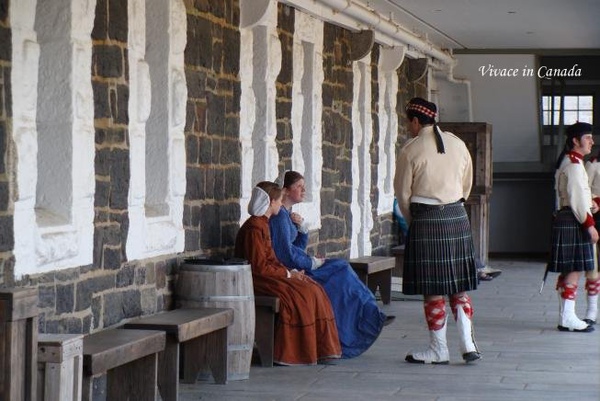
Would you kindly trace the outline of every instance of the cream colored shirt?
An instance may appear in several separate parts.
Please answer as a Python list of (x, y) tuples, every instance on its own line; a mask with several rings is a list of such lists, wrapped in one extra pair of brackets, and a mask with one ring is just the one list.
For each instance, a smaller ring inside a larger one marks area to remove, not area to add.
[(596, 160), (592, 160), (594, 161), (589, 161), (585, 163), (585, 168), (588, 176), (588, 180), (590, 187), (592, 193), (594, 197), (600, 196), (600, 161)]
[(557, 208), (559, 209), (566, 206), (570, 207), (578, 222), (586, 227), (594, 224), (591, 213), (592, 201), (592, 197), (587, 175), (582, 158), (566, 154), (555, 174), (555, 188), (557, 196), (556, 198), (558, 202)]
[(422, 128), (417, 136), (408, 141), (402, 148), (398, 156), (395, 177), (395, 194), (402, 213), (409, 223), (411, 218), (409, 209), (412, 197), (417, 197), (429, 199), (440, 204), (446, 204), (456, 202), (462, 198), (467, 199), (472, 187), (473, 173), (472, 160), (466, 145), (460, 138), (449, 132), (442, 132), (441, 136), (444, 143), (445, 154), (438, 154), (432, 125)]

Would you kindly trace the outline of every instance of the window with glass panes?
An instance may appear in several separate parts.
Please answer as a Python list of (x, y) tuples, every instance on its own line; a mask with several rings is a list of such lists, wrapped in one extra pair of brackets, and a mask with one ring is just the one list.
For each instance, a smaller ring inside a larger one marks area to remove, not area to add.
[[(564, 125), (569, 125), (578, 121), (593, 124), (593, 96), (589, 95), (568, 95), (563, 97), (564, 101)], [(560, 96), (543, 96), (542, 99), (543, 125), (558, 125), (560, 122), (560, 113), (562, 108)]]

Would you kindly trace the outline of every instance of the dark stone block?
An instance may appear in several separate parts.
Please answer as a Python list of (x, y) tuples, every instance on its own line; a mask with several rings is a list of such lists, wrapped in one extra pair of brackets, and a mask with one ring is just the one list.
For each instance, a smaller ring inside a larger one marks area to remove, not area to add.
[(110, 182), (96, 180), (95, 196), (94, 203), (95, 208), (103, 208), (109, 206), (110, 186)]
[(225, 102), (223, 97), (212, 93), (207, 93), (207, 134), (221, 136), (224, 130)]
[(117, 85), (116, 92), (116, 100), (111, 98), (111, 102), (115, 101), (115, 104), (110, 108), (115, 110), (115, 114), (114, 112), (112, 116), (115, 124), (120, 124), (127, 125), (129, 121), (128, 117), (128, 113), (129, 91), (129, 87), (126, 85)]
[(112, 288), (115, 286), (115, 278), (112, 274), (103, 276), (95, 277), (83, 280), (76, 284), (76, 301), (75, 310), (78, 311), (84, 310), (92, 306), (92, 311), (94, 299), (96, 299), (95, 294), (97, 294)]
[(202, 12), (209, 12), (210, 10), (210, 5), (211, 1), (209, 0), (195, 0), (194, 3), (194, 8)]
[(128, 36), (128, 22), (127, 1), (117, 0), (109, 0), (108, 8), (109, 10), (109, 16), (108, 37), (111, 39), (126, 43)]
[(241, 145), (239, 140), (227, 140), (223, 139), (225, 140), (220, 141), (221, 145), (221, 156), (219, 162), (224, 165), (237, 164), (241, 164)]
[[(7, 67), (3, 69), (4, 85), (4, 93), (5, 99), (12, 99), (12, 93), (11, 68)], [(12, 117), (12, 101), (10, 101), (5, 103), (5, 112), (7, 117)]]
[(14, 239), (13, 220), (13, 216), (0, 216), (0, 252), (6, 252), (11, 251), (14, 247)]
[(187, 133), (185, 137), (186, 147), (185, 145), (186, 151), (186, 163), (190, 164), (194, 164), (198, 163), (199, 151), (199, 145), (198, 138), (195, 134)]
[(241, 194), (241, 176), (240, 165), (224, 169), (224, 190), (227, 198), (240, 198)]
[(0, 181), (0, 211), (6, 211), (8, 210), (9, 200), (9, 186), (7, 182), (4, 182)]
[(134, 278), (134, 283), (136, 286), (140, 286), (145, 284), (146, 282), (146, 277), (147, 267), (142, 267), (135, 269)]
[(110, 45), (95, 45), (93, 48), (92, 60), (93, 75), (105, 78), (119, 78), (123, 77), (124, 66), (123, 63), (123, 53), (121, 47)]
[(120, 269), (122, 263), (121, 252), (120, 247), (119, 249), (104, 247), (102, 251), (102, 255), (103, 261), (102, 267), (105, 269), (116, 270)]
[(59, 320), (46, 321), (46, 330), (48, 333), (63, 334), (82, 334), (82, 322), (80, 318), (69, 317), (67, 318), (62, 318)]
[(210, 165), (213, 161), (213, 140), (202, 134), (199, 139), (199, 158), (198, 162), (202, 165)]
[(40, 285), (38, 288), (38, 306), (40, 309), (49, 308), (55, 309), (56, 292), (54, 286), (47, 286)]
[(186, 68), (185, 70), (187, 86), (188, 90), (188, 98), (193, 99), (201, 99), (205, 96), (205, 92), (206, 72), (193, 70)]
[(56, 313), (58, 314), (69, 313), (73, 312), (74, 305), (75, 301), (74, 296), (74, 284), (70, 284), (66, 285), (56, 285)]
[(199, 102), (195, 104), (195, 122), (193, 127), (195, 131), (201, 134), (207, 132), (207, 124), (206, 126), (207, 118), (207, 105), (203, 102)]
[(203, 67), (208, 69), (212, 69), (213, 51), (213, 34), (211, 30), (211, 23), (205, 20), (188, 14), (187, 43), (190, 45), (186, 47), (184, 54), (185, 64)]
[(167, 267), (165, 263), (164, 262), (160, 262), (156, 264), (155, 268), (155, 272), (156, 288), (158, 289), (162, 289), (166, 287), (167, 281)]
[(185, 232), (185, 250), (186, 252), (200, 250), (200, 236), (198, 231), (196, 230), (186, 229)]
[(132, 285), (134, 281), (135, 269), (131, 266), (125, 266), (120, 269), (117, 275), (116, 280), (116, 284), (117, 288), (127, 287)]
[(128, 195), (130, 171), (129, 164), (129, 150), (115, 149), (111, 153), (110, 176), (111, 181), (110, 206), (113, 209), (117, 209), (126, 210), (128, 206)]
[(108, 23), (108, 9), (107, 0), (97, 0), (95, 12), (95, 17), (94, 24), (91, 36), (93, 40), (102, 40), (108, 37), (107, 33)]
[(93, 298), (91, 307), (93, 319), (93, 329), (97, 329), (100, 327), (100, 323), (102, 322), (101, 316), (102, 308), (102, 297), (98, 296)]
[(9, 13), (9, 0), (0, 0), (0, 21), (5, 22), (6, 24)]
[[(94, 96), (94, 119), (110, 118), (110, 109), (108, 93), (108, 85), (102, 82), (92, 81), (92, 85)], [(99, 143), (97, 138), (95, 143)]]
[[(224, 137), (227, 138), (237, 139), (239, 142), (240, 124), (240, 120), (238, 115), (233, 116), (229, 115), (225, 117), (224, 133)], [(241, 144), (239, 147), (241, 148)], [(228, 101), (229, 104), (229, 98)]]
[(202, 205), (202, 215), (200, 229), (201, 227), (201, 237), (200, 241), (201, 245), (201, 249), (214, 248), (219, 248), (221, 245), (221, 230), (220, 223), (221, 219), (220, 210), (220, 205)]
[(12, 37), (10, 29), (0, 26), (0, 60), (5, 61), (11, 61), (12, 57)]
[(190, 220), (190, 224), (192, 228), (198, 228), (199, 225), (201, 220), (201, 207), (199, 206), (193, 206), (189, 209), (191, 209), (190, 214), (191, 212)]
[(204, 191), (202, 189), (203, 182), (202, 177), (202, 173), (200, 169), (195, 167), (188, 167), (186, 170), (186, 189), (187, 187), (186, 199), (194, 201), (202, 199), (202, 195)]
[(240, 68), (239, 59), (240, 61), (240, 32), (236, 29), (223, 29), (223, 40), (225, 44), (223, 51), (223, 72), (224, 74), (236, 76), (239, 72)]

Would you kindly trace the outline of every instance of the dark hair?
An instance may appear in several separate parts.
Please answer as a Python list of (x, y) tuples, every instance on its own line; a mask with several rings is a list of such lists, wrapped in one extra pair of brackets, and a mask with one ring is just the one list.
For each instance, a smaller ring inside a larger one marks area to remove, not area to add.
[(437, 106), (433, 103), (419, 97), (413, 97), (406, 106), (406, 116), (411, 122), (413, 118), (417, 118), (417, 119), (421, 125), (433, 125), (435, 137), (437, 152), (441, 154), (445, 154), (445, 147), (438, 127), (435, 121), (435, 116), (437, 116)]
[(288, 189), (294, 184), (300, 180), (305, 178), (301, 175), (301, 174), (295, 171), (290, 170), (286, 172), (284, 176), (283, 187)]
[(428, 125), (435, 124), (435, 117), (429, 116), (423, 113), (412, 107), (416, 105), (428, 110), (435, 115), (437, 114), (437, 106), (433, 103), (419, 97), (413, 97), (409, 102), (406, 108), (406, 115), (409, 120), (411, 120), (416, 117), (421, 125)]
[(259, 182), (256, 186), (260, 188), (266, 192), (269, 196), (270, 201), (272, 201), (280, 198), (282, 194), (282, 190), (276, 183), (268, 181), (261, 181), (263, 182)]
[(575, 138), (580, 141), (584, 135), (589, 134), (593, 132), (593, 126), (590, 124), (581, 122), (577, 122), (571, 125), (566, 128), (566, 137), (564, 146), (557, 160), (555, 165), (555, 169), (559, 168), (566, 154), (573, 149), (574, 145), (573, 140)]

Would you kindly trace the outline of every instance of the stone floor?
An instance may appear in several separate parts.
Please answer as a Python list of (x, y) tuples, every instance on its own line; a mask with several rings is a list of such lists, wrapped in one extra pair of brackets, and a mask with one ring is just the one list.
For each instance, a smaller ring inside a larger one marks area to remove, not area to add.
[[(415, 365), (404, 362), (405, 353), (427, 343), (428, 337), (422, 311), (422, 302), (415, 298), (396, 294), (392, 303), (382, 307), (386, 313), (396, 315), (397, 319), (383, 331), (380, 337), (368, 351), (355, 359), (343, 360), (332, 366), (284, 367), (264, 368), (252, 365), (249, 381), (231, 381), (224, 386), (208, 381), (199, 381), (193, 385), (181, 385), (180, 400), (243, 401), (289, 400), (316, 401), (328, 400), (367, 401), (409, 400), (414, 401), (569, 401), (600, 401), (600, 326), (594, 333), (564, 333), (556, 330), (558, 304), (554, 288), (555, 276), (551, 275), (541, 295), (539, 290), (545, 264), (533, 261), (508, 261), (494, 260), (489, 265), (504, 272), (492, 281), (481, 283), (479, 289), (471, 293), (475, 310), (474, 321), (478, 345), (483, 353), (483, 359), (474, 364), (466, 365), (462, 361), (457, 348), (457, 335), (455, 322), (449, 322), (448, 333), (451, 361), (449, 365)], [(580, 291), (577, 308), (581, 316), (585, 307), (584, 291)]]

